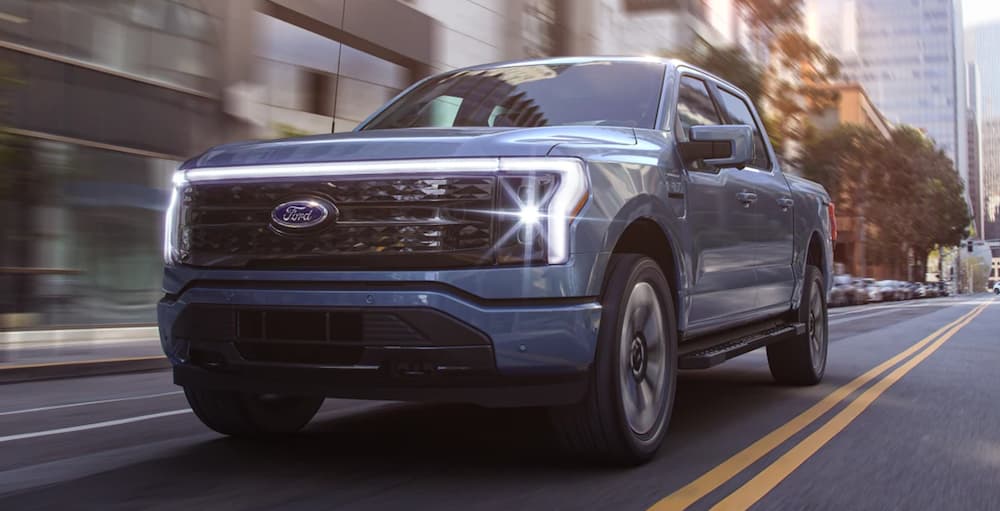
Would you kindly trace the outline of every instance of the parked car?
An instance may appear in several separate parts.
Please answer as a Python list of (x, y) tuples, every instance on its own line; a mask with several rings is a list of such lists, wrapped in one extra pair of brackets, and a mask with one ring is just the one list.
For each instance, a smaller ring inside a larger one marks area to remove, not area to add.
[(834, 307), (842, 306), (850, 304), (850, 290), (852, 286), (848, 277), (843, 275), (836, 275), (833, 280), (833, 285), (829, 294), (829, 306)]
[(994, 294), (999, 295), (1000, 295), (1000, 282), (998, 282), (993, 285), (993, 289), (992, 290)]
[(817, 384), (824, 375), (828, 343), (826, 297), (831, 285), (835, 217), (829, 194), (817, 183), (784, 174), (757, 112), (745, 92), (711, 74), (671, 59), (594, 57), (550, 59), (473, 67), (429, 77), (414, 85), (349, 133), (218, 146), (184, 163), (177, 172), (167, 217), (164, 290), (157, 314), (164, 348), (193, 411), (208, 427), (225, 434), (251, 437), (299, 430), (313, 417), (325, 397), (466, 402), (492, 406), (546, 406), (564, 447), (628, 464), (648, 460), (660, 446), (669, 423), (679, 368), (702, 369), (766, 345), (771, 375), (786, 385)]
[(864, 278), (862, 281), (865, 290), (867, 294), (867, 302), (880, 302), (885, 300), (881, 290), (882, 289), (874, 279), (870, 278)]
[(909, 300), (915, 297), (915, 287), (914, 283), (906, 281), (897, 281), (897, 284), (901, 292), (902, 296), (902, 300)]
[(830, 305), (834, 306), (855, 305), (867, 303), (867, 292), (857, 279), (854, 279), (851, 275), (843, 274), (834, 276), (834, 282), (830, 297)]
[(898, 281), (890, 280), (883, 280), (875, 283), (885, 301), (896, 301), (904, 299), (904, 294)]
[(913, 296), (917, 298), (926, 298), (930, 297), (930, 293), (927, 286), (923, 283), (918, 282), (914, 284)]
[(856, 278), (851, 281), (856, 291), (857, 301), (858, 304), (866, 304), (869, 300), (869, 291), (868, 286), (864, 279)]

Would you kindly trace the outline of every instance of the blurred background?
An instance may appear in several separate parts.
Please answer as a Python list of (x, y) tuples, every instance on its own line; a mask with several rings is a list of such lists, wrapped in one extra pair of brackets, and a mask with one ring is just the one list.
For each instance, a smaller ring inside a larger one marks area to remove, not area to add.
[(160, 294), (162, 221), (171, 175), (178, 163), (216, 144), (238, 140), (348, 131), (408, 85), (429, 74), (485, 62), (557, 55), (636, 54), (680, 57), (707, 68), (749, 91), (764, 113), (787, 170), (821, 181), (837, 199), (840, 231), (835, 260), (843, 281), (865, 286), (863, 279), (934, 283), (941, 292), (982, 292), (1000, 278), (1000, 26), (993, 1), (895, 0), (0, 0), (0, 127), (0, 331), (153, 324)]

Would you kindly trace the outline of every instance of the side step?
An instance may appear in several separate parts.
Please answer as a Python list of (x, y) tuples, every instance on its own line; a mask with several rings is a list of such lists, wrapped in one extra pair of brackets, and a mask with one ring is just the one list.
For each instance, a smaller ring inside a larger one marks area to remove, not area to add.
[(795, 335), (802, 335), (805, 331), (805, 323), (794, 323), (774, 327), (761, 331), (743, 336), (727, 342), (689, 353), (681, 355), (678, 360), (678, 368), (683, 369), (706, 369), (722, 363), (732, 358), (775, 342), (781, 341)]

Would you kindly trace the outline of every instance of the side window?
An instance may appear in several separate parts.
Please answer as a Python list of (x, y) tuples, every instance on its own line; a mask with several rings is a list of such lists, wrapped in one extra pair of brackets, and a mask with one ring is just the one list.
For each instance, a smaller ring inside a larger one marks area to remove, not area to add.
[(716, 125), (721, 124), (721, 118), (709, 94), (706, 84), (702, 80), (687, 76), (682, 76), (679, 85), (677, 107), (678, 136), (683, 141), (689, 140), (691, 126), (700, 125)]
[(748, 125), (753, 128), (754, 136), (755, 156), (753, 161), (750, 166), (757, 169), (770, 170), (771, 164), (765, 143), (762, 135), (762, 131), (756, 122), (751, 112), (750, 106), (742, 99), (720, 88), (719, 87), (718, 92), (724, 107), (730, 119), (730, 123)]

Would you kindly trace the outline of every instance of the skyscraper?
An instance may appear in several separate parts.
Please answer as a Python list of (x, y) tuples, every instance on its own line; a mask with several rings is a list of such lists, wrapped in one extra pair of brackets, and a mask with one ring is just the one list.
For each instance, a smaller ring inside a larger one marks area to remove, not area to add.
[(968, 180), (965, 69), (961, 31), (961, 9), (958, 0), (806, 0), (806, 23), (811, 37), (841, 60), (844, 79), (862, 84), (875, 104), (891, 122), (911, 125), (925, 132), (955, 163), (956, 169), (964, 183)]
[(982, 230), (985, 239), (1000, 239), (1000, 145), (1000, 85), (1000, 22), (969, 27), (966, 32), (967, 59), (976, 67), (979, 85), (979, 96), (978, 105), (981, 154), (982, 160), (981, 164), (980, 215), (983, 223)]
[(968, 174), (967, 189), (977, 238), (984, 239), (984, 209), (982, 189), (982, 137), (979, 122), (982, 116), (980, 86), (978, 67), (975, 62), (967, 62), (967, 120), (968, 160)]

